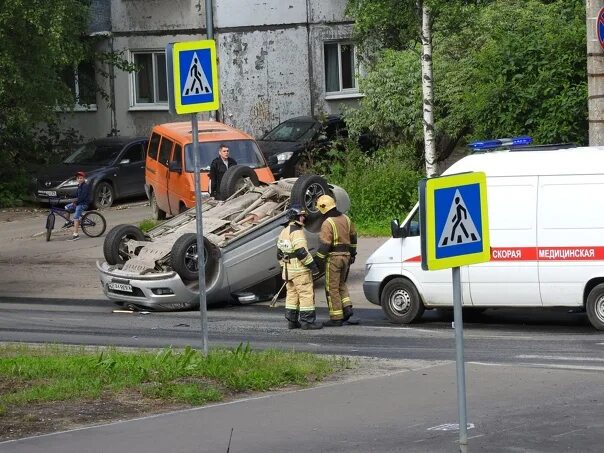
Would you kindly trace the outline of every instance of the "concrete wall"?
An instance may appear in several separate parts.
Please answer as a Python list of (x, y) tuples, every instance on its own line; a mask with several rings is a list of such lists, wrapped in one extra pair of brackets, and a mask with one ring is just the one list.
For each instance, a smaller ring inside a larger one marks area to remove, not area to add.
[[(355, 99), (326, 101), (324, 92), (323, 45), (324, 40), (345, 39), (351, 36), (352, 26), (344, 16), (346, 0), (214, 0), (214, 24), (218, 50), (219, 78), (221, 93), (221, 120), (258, 137), (287, 118), (302, 115), (340, 112), (344, 105), (357, 103)], [(205, 0), (110, 0), (114, 51), (123, 51), (122, 57), (129, 57), (132, 50), (162, 50), (170, 42), (205, 39)], [(173, 116), (163, 107), (133, 107), (131, 99), (132, 91), (128, 73), (116, 69), (115, 86), (116, 120), (120, 135), (147, 135), (154, 124), (180, 120), (189, 120), (188, 116)], [(67, 122), (88, 137), (104, 136), (111, 131), (111, 114), (108, 104), (99, 97), (96, 112), (83, 112), (67, 116)], [(110, 47), (109, 37), (105, 44)]]
[(203, 29), (205, 34), (205, 17), (204, 0), (112, 0), (112, 21), (113, 31), (117, 33), (123, 32), (130, 33), (142, 32), (149, 33), (155, 33), (159, 31), (170, 32), (199, 30)]
[(239, 32), (219, 34), (218, 38), (220, 65), (221, 107), (224, 121), (253, 135), (258, 136), (282, 121), (293, 116), (306, 115), (310, 113), (310, 101), (307, 39), (307, 32), (305, 27), (292, 28), (243, 33)]

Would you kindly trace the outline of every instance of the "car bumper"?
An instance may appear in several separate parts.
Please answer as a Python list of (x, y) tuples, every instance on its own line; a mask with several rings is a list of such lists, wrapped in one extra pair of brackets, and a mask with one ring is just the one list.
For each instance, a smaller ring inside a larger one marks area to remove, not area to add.
[[(143, 275), (125, 272), (114, 268), (105, 262), (96, 262), (104, 294), (108, 298), (113, 301), (130, 303), (154, 310), (161, 311), (184, 309), (198, 305), (198, 293), (187, 287), (175, 271)], [(109, 288), (109, 283), (119, 283), (130, 286), (132, 291), (113, 290)], [(163, 294), (170, 291), (172, 294)]]
[(366, 299), (370, 302), (376, 305), (381, 305), (379, 296), (380, 296), (380, 282), (369, 282), (365, 281), (363, 284), (363, 291)]
[(72, 188), (60, 188), (38, 189), (32, 192), (32, 200), (40, 203), (55, 204), (68, 203), (76, 199), (76, 195), (77, 187)]

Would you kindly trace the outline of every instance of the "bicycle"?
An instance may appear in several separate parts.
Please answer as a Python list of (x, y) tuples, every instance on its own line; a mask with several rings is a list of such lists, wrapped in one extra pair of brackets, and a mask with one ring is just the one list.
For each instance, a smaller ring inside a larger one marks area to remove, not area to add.
[[(84, 213), (80, 219), (80, 226), (84, 234), (90, 237), (99, 237), (106, 231), (106, 220), (100, 212), (93, 210), (89, 210)], [(70, 212), (64, 208), (57, 206), (59, 199), (50, 199), (50, 209), (46, 221), (46, 241), (50, 241), (51, 234), (55, 224), (56, 215), (60, 216), (68, 222), (72, 222), (68, 216)]]

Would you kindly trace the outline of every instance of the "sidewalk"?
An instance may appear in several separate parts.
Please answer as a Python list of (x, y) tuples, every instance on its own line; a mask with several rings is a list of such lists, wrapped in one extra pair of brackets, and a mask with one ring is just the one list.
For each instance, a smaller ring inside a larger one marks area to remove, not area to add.
[[(168, 453), (226, 452), (230, 441), (230, 453), (307, 452), (458, 452), (458, 433), (450, 426), (457, 423), (455, 362), (399, 362), (400, 370), (378, 375), (368, 375), (346, 381), (327, 383), (319, 387), (266, 395), (239, 401), (9, 442), (0, 443), (0, 453), (81, 453), (85, 452)], [(468, 422), (474, 425), (468, 432), (468, 451), (516, 452), (601, 451), (602, 414), (604, 395), (599, 374), (581, 371), (490, 365), (467, 363), (466, 368), (468, 395)]]

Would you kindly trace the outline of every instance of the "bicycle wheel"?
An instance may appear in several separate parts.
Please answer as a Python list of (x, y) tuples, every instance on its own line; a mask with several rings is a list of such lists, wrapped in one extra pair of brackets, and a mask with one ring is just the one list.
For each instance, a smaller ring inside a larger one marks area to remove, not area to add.
[(46, 223), (46, 241), (50, 241), (51, 234), (54, 227), (55, 219), (55, 215), (54, 213), (50, 213), (47, 218)]
[(82, 230), (87, 236), (92, 237), (96, 237), (100, 236), (105, 232), (106, 226), (106, 221), (103, 215), (96, 211), (89, 211), (82, 216), (81, 222), (81, 226)]

